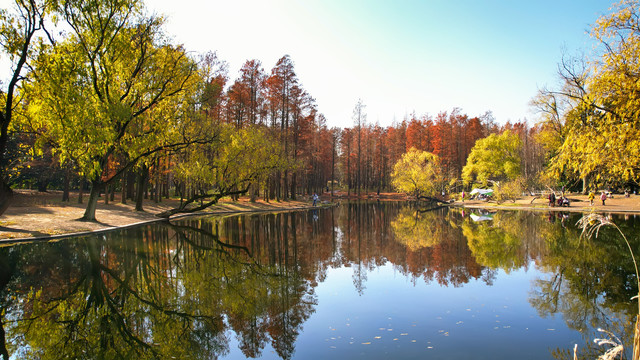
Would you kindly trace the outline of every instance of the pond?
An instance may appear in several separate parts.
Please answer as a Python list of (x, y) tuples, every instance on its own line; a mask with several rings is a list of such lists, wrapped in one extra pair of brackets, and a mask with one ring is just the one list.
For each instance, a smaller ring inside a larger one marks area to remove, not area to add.
[[(0, 276), (2, 315), (2, 353), (13, 359), (143, 359), (148, 358), (217, 359), (353, 359), (571, 359), (576, 343), (580, 358), (594, 359), (608, 348), (595, 345), (592, 339), (608, 337), (596, 329), (602, 328), (617, 336), (631, 354), (632, 324), (639, 306), (631, 298), (638, 293), (633, 263), (625, 242), (615, 228), (602, 228), (597, 238), (583, 238), (575, 225), (580, 214), (506, 211), (493, 213), (458, 209), (423, 211), (403, 202), (344, 202), (333, 208), (285, 213), (193, 218), (139, 227), (87, 237), (69, 238), (53, 242), (12, 245), (0, 248)], [(640, 217), (612, 215), (611, 219), (627, 236), (634, 251), (638, 251)]]

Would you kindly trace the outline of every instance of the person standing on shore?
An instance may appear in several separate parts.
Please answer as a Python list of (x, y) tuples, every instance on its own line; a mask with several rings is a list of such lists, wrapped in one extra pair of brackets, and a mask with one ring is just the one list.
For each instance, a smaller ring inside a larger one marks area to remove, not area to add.
[(605, 192), (603, 191), (601, 194), (600, 198), (602, 201), (602, 205), (605, 206), (605, 201), (607, 198), (607, 196)]
[(317, 203), (318, 200), (318, 196), (315, 192), (312, 198), (313, 200), (313, 205), (311, 205), (315, 207)]

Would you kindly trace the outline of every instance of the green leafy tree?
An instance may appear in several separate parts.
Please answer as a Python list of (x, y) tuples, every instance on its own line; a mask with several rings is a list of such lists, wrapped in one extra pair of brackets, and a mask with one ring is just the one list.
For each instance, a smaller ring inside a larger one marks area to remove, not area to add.
[(462, 171), (462, 178), (465, 184), (470, 184), (474, 182), (478, 182), (485, 186), (491, 181), (513, 180), (520, 175), (521, 158), (520, 153), (522, 142), (518, 136), (507, 130), (501, 134), (492, 134), (485, 138), (478, 140), (472, 149), (465, 166)]
[(525, 188), (525, 181), (523, 177), (518, 177), (517, 179), (505, 182), (502, 182), (494, 186), (494, 192), (493, 197), (496, 201), (500, 203), (509, 200), (513, 202), (517, 199), (520, 198), (522, 193)]
[(418, 199), (426, 197), (435, 197), (441, 188), (442, 182), (442, 177), (439, 159), (437, 156), (431, 153), (411, 148), (407, 153), (403, 154), (401, 159), (395, 164), (392, 174), (392, 184), (398, 191), (413, 195)]
[[(79, 172), (91, 182), (92, 189), (84, 216), (84, 220), (95, 220), (96, 201), (101, 191), (125, 171), (137, 165), (155, 153), (181, 148), (193, 143), (207, 141), (206, 127), (195, 124), (185, 114), (188, 110), (188, 95), (196, 82), (196, 64), (181, 46), (172, 46), (162, 33), (162, 19), (145, 16), (138, 2), (130, 0), (107, 0), (109, 1), (63, 2), (58, 10), (72, 30), (70, 35), (56, 46), (42, 49), (35, 67), (35, 82), (30, 85), (30, 125), (43, 135), (43, 140), (53, 143), (62, 163), (72, 160), (78, 165)], [(117, 169), (107, 169), (110, 162), (118, 165)]]
[(37, 32), (43, 29), (43, 23), (49, 9), (49, 6), (46, 1), (26, 0), (15, 0), (14, 12), (10, 12), (3, 7), (0, 11), (0, 54), (7, 57), (11, 65), (8, 83), (0, 88), (0, 215), (7, 209), (13, 196), (13, 192), (10, 187), (9, 170), (12, 166), (9, 155), (7, 155), (7, 146), (12, 136), (12, 129), (15, 111), (21, 101), (21, 94), (18, 90), (21, 83), (26, 77), (25, 71), (27, 67), (27, 62), (33, 49)]
[[(196, 189), (195, 193), (177, 207), (158, 215), (165, 218), (178, 213), (187, 213), (202, 210), (216, 203), (222, 197), (247, 192), (251, 184), (270, 173), (275, 169), (281, 169), (287, 166), (279, 155), (278, 144), (270, 139), (264, 130), (257, 127), (249, 127), (241, 129), (235, 129), (231, 124), (218, 124), (208, 130), (216, 132), (216, 140), (191, 146), (177, 153), (179, 160), (175, 168), (175, 175), (178, 180), (189, 181)], [(193, 206), (197, 201), (201, 201), (199, 205)]]

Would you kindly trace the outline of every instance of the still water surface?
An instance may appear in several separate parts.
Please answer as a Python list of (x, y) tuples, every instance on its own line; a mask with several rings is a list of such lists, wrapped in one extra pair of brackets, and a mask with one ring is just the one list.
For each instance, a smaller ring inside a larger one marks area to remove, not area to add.
[[(593, 344), (593, 338), (607, 336), (594, 330), (599, 327), (615, 333), (628, 347), (632, 338), (630, 323), (638, 304), (629, 300), (637, 291), (635, 273), (626, 245), (612, 229), (603, 229), (597, 239), (584, 239), (575, 225), (579, 215), (519, 212), (479, 213), (455, 209), (423, 212), (403, 202), (344, 203), (332, 209), (287, 213), (198, 218), (119, 231), (93, 237), (72, 238), (56, 242), (18, 245), (0, 248), (2, 324), (5, 337), (3, 350), (13, 358), (55, 359), (62, 358), (96, 359), (165, 358), (190, 359), (330, 359), (571, 359), (575, 343), (581, 357), (594, 359), (606, 349)], [(612, 217), (630, 239), (633, 249), (639, 249), (639, 222), (633, 217)]]

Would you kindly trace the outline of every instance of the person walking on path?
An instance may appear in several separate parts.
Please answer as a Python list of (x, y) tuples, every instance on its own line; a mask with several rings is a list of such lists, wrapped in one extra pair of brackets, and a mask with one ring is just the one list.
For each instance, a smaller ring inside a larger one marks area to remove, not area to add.
[(605, 206), (605, 201), (607, 198), (607, 196), (605, 192), (603, 191), (601, 194), (600, 198), (602, 201), (602, 205)]
[(465, 195), (466, 195), (464, 190), (463, 190), (461, 195), (462, 197), (462, 202), (463, 204), (465, 199)]
[(595, 195), (593, 191), (591, 191), (588, 196), (588, 198), (590, 201), (590, 206), (593, 206), (593, 202), (595, 197)]
[(317, 203), (318, 199), (318, 196), (315, 192), (312, 198), (313, 200), (313, 206), (315, 207)]

